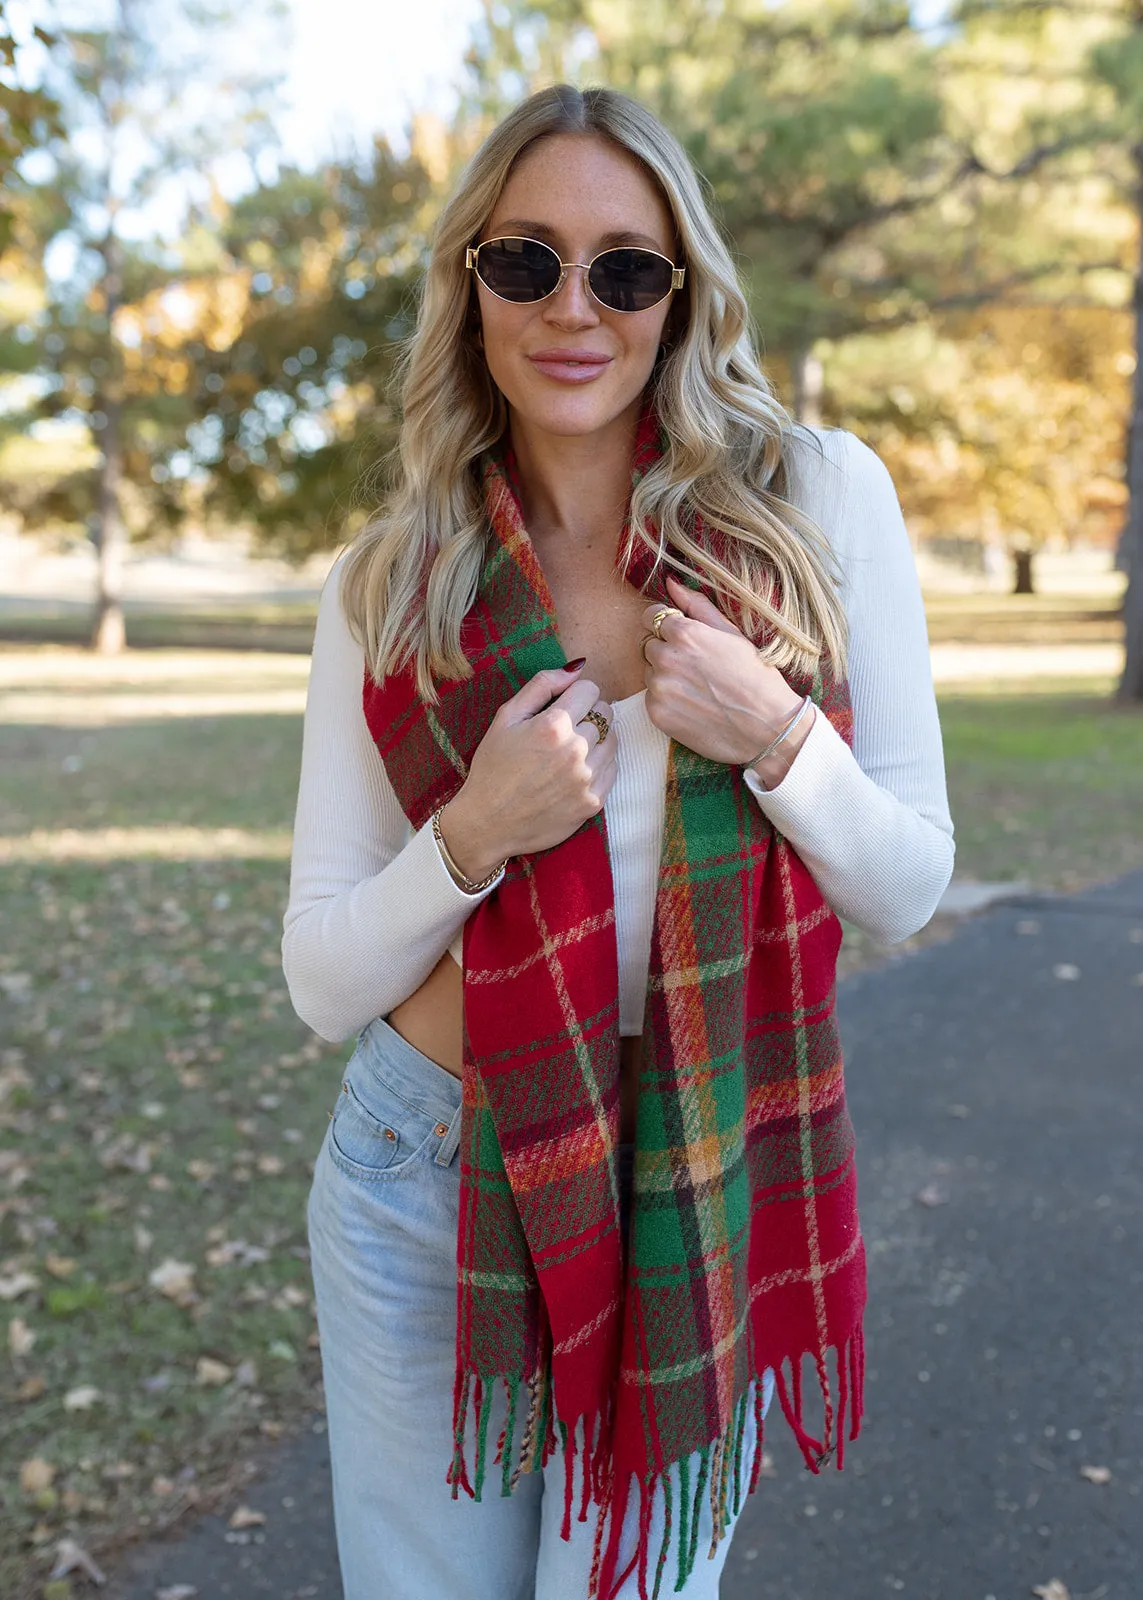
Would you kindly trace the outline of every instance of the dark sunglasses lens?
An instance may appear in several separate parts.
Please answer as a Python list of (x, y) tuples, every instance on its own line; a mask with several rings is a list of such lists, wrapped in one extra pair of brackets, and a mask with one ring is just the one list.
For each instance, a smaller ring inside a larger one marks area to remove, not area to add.
[(516, 303), (530, 303), (544, 298), (552, 293), (559, 281), (561, 269), (559, 257), (552, 249), (538, 241), (516, 238), (506, 238), (481, 245), (477, 259), (478, 275), (489, 290), (502, 299)]
[(631, 312), (648, 309), (663, 300), (671, 290), (673, 266), (664, 258), (650, 251), (638, 249), (616, 249), (598, 256), (592, 264), (589, 274), (589, 287), (599, 301), (613, 310)]

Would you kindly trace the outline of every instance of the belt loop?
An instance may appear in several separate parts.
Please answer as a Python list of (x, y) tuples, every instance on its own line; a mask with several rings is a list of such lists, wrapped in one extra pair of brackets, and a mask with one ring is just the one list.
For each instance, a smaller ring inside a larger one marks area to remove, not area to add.
[(448, 1132), (442, 1139), (434, 1159), (436, 1163), (445, 1166), (450, 1165), (459, 1146), (461, 1131), (462, 1104), (458, 1104), (450, 1122)]

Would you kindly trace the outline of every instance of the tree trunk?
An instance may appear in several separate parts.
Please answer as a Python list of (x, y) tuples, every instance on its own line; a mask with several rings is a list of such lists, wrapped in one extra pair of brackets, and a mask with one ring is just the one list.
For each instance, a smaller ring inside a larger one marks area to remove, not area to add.
[[(1129, 445), (1127, 456), (1129, 498), (1126, 527), (1123, 542), (1128, 578), (1124, 606), (1125, 662), (1116, 696), (1121, 704), (1143, 705), (1143, 246), (1141, 242), (1134, 289), (1136, 363), (1133, 382)], [(1143, 146), (1142, 142), (1134, 147), (1137, 202), (1140, 224), (1143, 228)]]
[(821, 404), (824, 386), (824, 375), (821, 361), (813, 352), (811, 347), (807, 346), (795, 351), (791, 358), (791, 369), (793, 389), (793, 409), (798, 420), (809, 427), (821, 428), (822, 424)]
[(118, 654), (125, 646), (126, 639), (122, 600), (122, 582), (126, 537), (121, 505), (122, 459), (122, 377), (121, 354), (114, 334), (114, 319), (122, 298), (123, 248), (116, 231), (116, 206), (112, 198), (109, 208), (112, 214), (101, 252), (104, 264), (103, 284), (107, 329), (105, 356), (107, 379), (97, 402), (105, 420), (101, 435), (102, 457), (99, 480), (97, 581), (90, 647), (102, 655)]
[(123, 295), (123, 247), (116, 228), (120, 202), (114, 186), (114, 161), (118, 128), (124, 109), (125, 40), (128, 32), (128, 0), (116, 0), (117, 33), (108, 76), (111, 96), (105, 107), (107, 155), (104, 201), (108, 214), (107, 228), (100, 251), (103, 263), (102, 287), (106, 320), (105, 381), (95, 401), (104, 418), (101, 436), (102, 453), (98, 501), (98, 568), (90, 648), (103, 655), (119, 654), (126, 642), (122, 597), (122, 578), (126, 539), (121, 500), (123, 450), (122, 435), (123, 365), (113, 326)]
[(122, 603), (122, 576), (126, 539), (120, 507), (120, 490), (122, 470), (122, 450), (118, 400), (107, 399), (104, 406), (103, 455), (99, 484), (97, 589), (91, 639), (92, 650), (105, 655), (118, 654), (126, 644), (125, 625)]
[(1012, 551), (1014, 579), (1012, 593), (1018, 595), (1030, 595), (1035, 593), (1033, 560), (1034, 552), (1026, 548), (1017, 548)]

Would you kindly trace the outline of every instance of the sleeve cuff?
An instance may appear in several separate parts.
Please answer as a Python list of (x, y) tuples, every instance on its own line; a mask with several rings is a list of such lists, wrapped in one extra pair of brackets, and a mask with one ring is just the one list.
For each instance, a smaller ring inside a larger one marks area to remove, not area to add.
[(431, 883), (436, 900), (449, 900), (466, 915), (498, 887), (504, 876), (504, 867), (500, 869), (491, 883), (474, 893), (464, 890), (455, 880), (445, 864), (435, 838), (430, 817), (414, 837), (411, 846), (424, 860), (426, 883)]
[(761, 808), (775, 827), (793, 840), (816, 833), (815, 825), (836, 802), (838, 782), (855, 764), (852, 752), (827, 717), (820, 710), (793, 763), (775, 788), (766, 789), (757, 773), (749, 768), (743, 769), (746, 782)]

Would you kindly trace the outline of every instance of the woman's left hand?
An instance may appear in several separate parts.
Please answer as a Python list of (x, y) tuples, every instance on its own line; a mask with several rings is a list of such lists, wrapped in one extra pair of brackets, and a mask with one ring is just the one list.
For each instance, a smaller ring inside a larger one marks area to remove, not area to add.
[[(661, 625), (660, 637), (644, 641), (646, 705), (652, 723), (672, 738), (710, 760), (745, 766), (765, 748), (798, 711), (801, 700), (777, 669), (764, 662), (751, 641), (704, 596), (668, 576), (669, 602), (685, 614), (667, 616)], [(647, 607), (642, 618), (648, 634), (661, 602)], [(808, 731), (808, 717), (795, 733)], [(788, 766), (792, 749), (782, 767)]]

